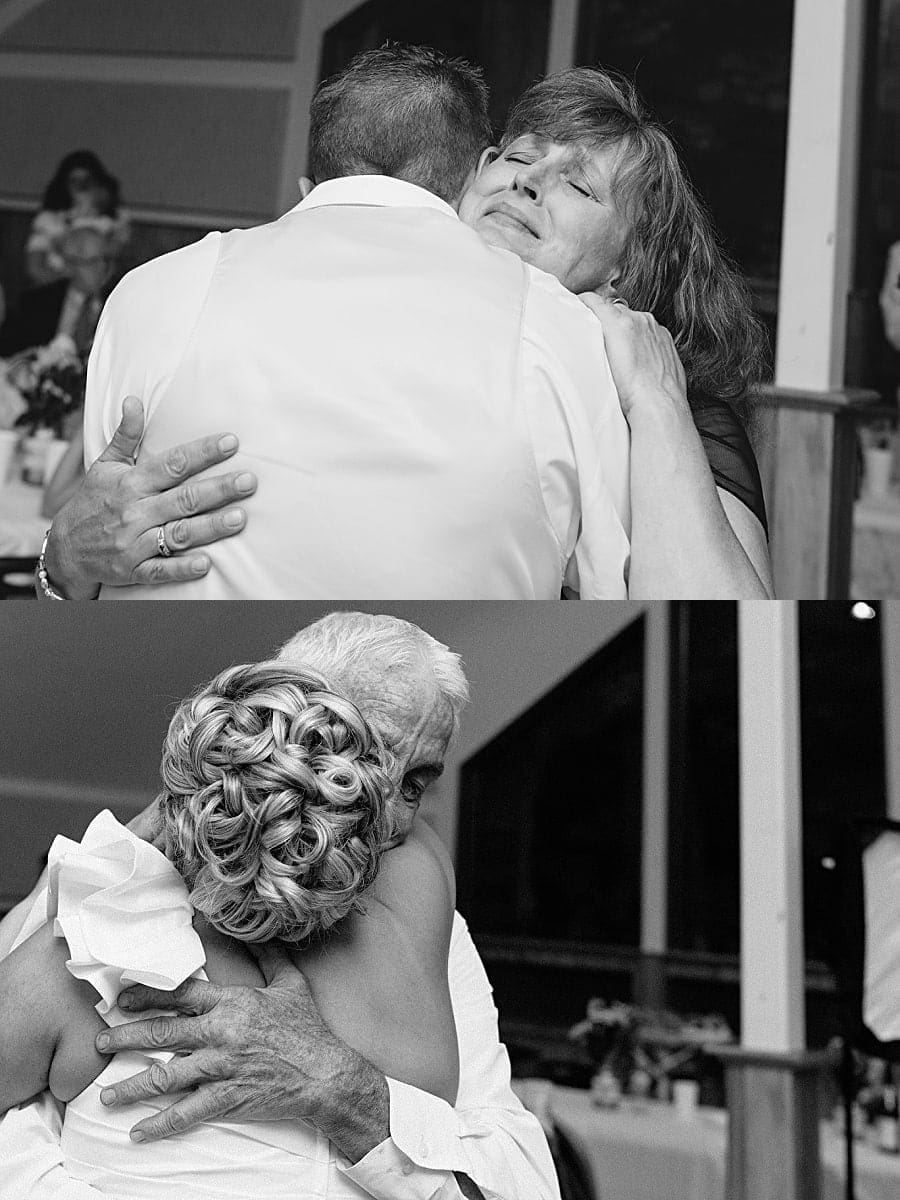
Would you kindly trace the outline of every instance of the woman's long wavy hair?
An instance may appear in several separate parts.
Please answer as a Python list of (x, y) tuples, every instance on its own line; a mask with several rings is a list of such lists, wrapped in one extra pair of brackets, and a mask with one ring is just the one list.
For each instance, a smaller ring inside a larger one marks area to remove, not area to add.
[(324, 678), (315, 672), (277, 662), (235, 666), (223, 672), (179, 706), (171, 722), (162, 755), (160, 807), (168, 856), (191, 889), (191, 902), (219, 931), (249, 943), (278, 939), (292, 943), (305, 942), (361, 906), (360, 896), (375, 878), (383, 853), (396, 833), (391, 815), (391, 760), (380, 739), (351, 702), (332, 691)]
[(672, 335), (692, 391), (738, 403), (740, 408), (749, 388), (764, 375), (767, 342), (746, 282), (720, 249), (708, 215), (685, 174), (667, 131), (647, 113), (631, 82), (602, 69), (578, 68), (553, 75), (530, 87), (511, 108), (502, 140), (503, 146), (530, 132), (561, 143), (577, 143), (592, 148), (621, 147), (612, 182), (614, 201), (626, 220), (626, 237), (616, 291), (635, 310), (650, 311)]

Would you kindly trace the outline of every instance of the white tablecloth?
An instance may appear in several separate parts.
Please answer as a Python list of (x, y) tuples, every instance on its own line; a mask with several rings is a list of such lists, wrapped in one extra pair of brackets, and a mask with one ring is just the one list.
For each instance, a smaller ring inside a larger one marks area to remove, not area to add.
[(35, 556), (39, 554), (43, 536), (50, 521), (40, 515), (43, 491), (41, 487), (15, 481), (0, 487), (0, 557)]
[[(727, 1116), (722, 1110), (699, 1108), (690, 1120), (679, 1120), (672, 1106), (650, 1102), (640, 1110), (627, 1102), (615, 1110), (602, 1110), (593, 1105), (589, 1092), (554, 1086), (549, 1100), (550, 1113), (592, 1170), (598, 1200), (725, 1200), (725, 1176)], [(856, 1200), (897, 1200), (900, 1195), (900, 1156), (883, 1154), (868, 1144), (856, 1142)], [(841, 1200), (844, 1195), (843, 1140), (827, 1122), (821, 1126), (822, 1200)]]

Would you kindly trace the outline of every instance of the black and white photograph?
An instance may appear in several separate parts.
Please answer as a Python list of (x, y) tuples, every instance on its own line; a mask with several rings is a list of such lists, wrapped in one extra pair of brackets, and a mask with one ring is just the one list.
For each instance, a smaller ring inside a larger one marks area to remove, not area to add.
[(900, 0), (0, 0), (0, 1200), (897, 1200), (900, 1178)]
[(2, 0), (0, 11), (0, 569), (4, 589), (43, 599), (420, 599), (424, 600), (881, 599), (900, 594), (900, 509), (896, 444), (900, 174), (897, 146), (900, 10), (893, 0), (267, 0)]
[(681, 603), (576, 605), (430, 603), (328, 607), (320, 603), (178, 606), (75, 606), (49, 622), (46, 606), (17, 605), (2, 651), (0, 1014), (1, 1197), (324, 1197), (747, 1198), (770, 1196), (889, 1200), (900, 1186), (897, 1095), (900, 1036), (900, 608), (894, 605)]

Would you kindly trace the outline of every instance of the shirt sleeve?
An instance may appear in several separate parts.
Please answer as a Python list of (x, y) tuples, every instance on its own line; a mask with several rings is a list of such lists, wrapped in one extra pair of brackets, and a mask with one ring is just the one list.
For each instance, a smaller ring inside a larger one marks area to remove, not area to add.
[(622, 599), (627, 597), (627, 568), (630, 549), (630, 486), (629, 463), (630, 435), (619, 401), (605, 349), (601, 324), (585, 306), (547, 274), (530, 268), (530, 286), (525, 309), (523, 345), (523, 394), (546, 511), (559, 543), (566, 584), (586, 599)]
[(499, 1040), (497, 1014), (489, 981), (464, 920), (456, 914), (450, 951), (449, 980), (459, 1049), (460, 1077), (456, 1107), (403, 1083), (389, 1079), (391, 1136), (353, 1166), (342, 1170), (377, 1200), (447, 1200), (463, 1195), (451, 1172), (467, 1174), (489, 1200), (559, 1200), (559, 1188), (547, 1141), (538, 1120), (526, 1110), (512, 1090), (508, 1054)]
[(97, 459), (108, 443), (120, 421), (122, 401), (131, 394), (143, 400), (146, 421), (166, 391), (184, 355), (205, 300), (218, 257), (221, 235), (213, 232), (198, 242), (154, 260), (128, 273), (112, 292), (101, 315), (88, 364), (84, 422), (86, 470)]

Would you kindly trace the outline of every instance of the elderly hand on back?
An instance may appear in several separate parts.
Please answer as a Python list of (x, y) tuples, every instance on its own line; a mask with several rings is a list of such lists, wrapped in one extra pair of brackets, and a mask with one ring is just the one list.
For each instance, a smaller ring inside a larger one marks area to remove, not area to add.
[(221, 987), (191, 978), (170, 993), (138, 985), (121, 992), (118, 1006), (128, 1013), (158, 1007), (177, 1014), (139, 1020), (103, 1031), (96, 1039), (97, 1049), (109, 1055), (128, 1048), (189, 1052), (101, 1090), (101, 1102), (112, 1107), (171, 1093), (186, 1093), (169, 1107), (135, 1125), (130, 1136), (137, 1141), (161, 1139), (209, 1120), (244, 1121), (303, 1119), (316, 1126), (353, 1162), (389, 1136), (387, 1083), (383, 1075), (334, 1035), (320, 1014), (305, 979), (280, 947), (270, 944), (255, 950), (267, 987)]

